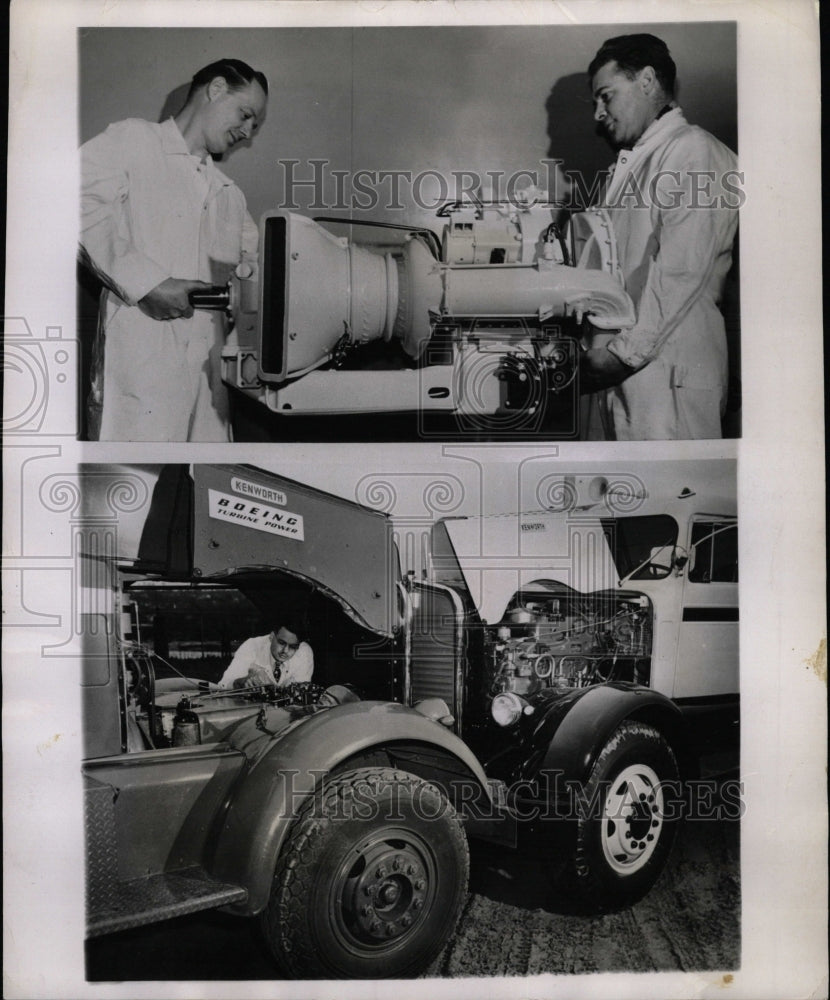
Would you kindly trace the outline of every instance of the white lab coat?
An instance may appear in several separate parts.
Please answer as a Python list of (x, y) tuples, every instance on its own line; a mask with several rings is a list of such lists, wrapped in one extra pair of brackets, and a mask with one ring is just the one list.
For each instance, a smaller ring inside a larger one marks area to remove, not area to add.
[[(223, 687), (230, 687), (235, 680), (246, 677), (251, 668), (257, 666), (273, 673), (276, 665), (270, 649), (271, 638), (270, 634), (253, 637), (244, 641), (237, 650), (229, 666), (218, 683)], [(311, 681), (314, 665), (313, 651), (307, 643), (301, 642), (294, 655), (282, 664), (278, 686), (282, 687), (292, 683)]]
[(82, 222), (81, 245), (92, 266), (109, 288), (102, 295), (99, 329), (94, 351), (90, 411), (91, 436), (103, 440), (228, 441), (229, 431), (227, 394), (220, 377), (220, 357), (224, 334), (222, 315), (198, 310), (191, 319), (160, 321), (149, 318), (135, 304), (168, 276), (223, 284), (242, 258), (256, 260), (257, 232), (239, 188), (208, 159), (203, 163), (191, 154), (173, 118), (159, 125), (134, 118), (114, 124), (82, 146)]
[(725, 406), (728, 374), (725, 326), (718, 304), (730, 265), (741, 194), (735, 154), (703, 129), (688, 124), (679, 108), (674, 108), (652, 123), (632, 149), (620, 151), (603, 200), (613, 222), (626, 288), (636, 307), (637, 323), (611, 340), (607, 348), (636, 372), (619, 385), (591, 397), (595, 408), (586, 437), (613, 440), (721, 438), (721, 418)]

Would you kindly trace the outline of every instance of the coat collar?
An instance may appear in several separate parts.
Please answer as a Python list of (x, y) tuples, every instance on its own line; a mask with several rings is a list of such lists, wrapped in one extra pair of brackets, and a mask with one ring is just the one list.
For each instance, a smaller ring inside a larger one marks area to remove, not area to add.
[(655, 141), (662, 141), (671, 133), (685, 126), (687, 122), (680, 107), (674, 107), (659, 116), (651, 123), (632, 147), (632, 151), (637, 151), (642, 147), (650, 146)]
[[(191, 155), (186, 142), (173, 117), (170, 117), (159, 125), (163, 153), (167, 155)], [(214, 186), (226, 186), (235, 183), (219, 169), (212, 157), (208, 156), (206, 162), (207, 174)]]

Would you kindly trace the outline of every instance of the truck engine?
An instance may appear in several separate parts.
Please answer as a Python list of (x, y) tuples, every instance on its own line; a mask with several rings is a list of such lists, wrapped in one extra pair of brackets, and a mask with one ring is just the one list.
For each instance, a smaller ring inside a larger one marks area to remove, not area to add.
[(526, 590), (516, 595), (499, 624), (488, 630), (485, 639), (488, 696), (493, 699), (492, 715), (499, 721), (498, 709), (528, 698), (545, 689), (572, 689), (613, 681), (626, 681), (644, 685), (649, 683), (652, 640), (652, 608), (647, 596), (634, 593), (556, 594)]

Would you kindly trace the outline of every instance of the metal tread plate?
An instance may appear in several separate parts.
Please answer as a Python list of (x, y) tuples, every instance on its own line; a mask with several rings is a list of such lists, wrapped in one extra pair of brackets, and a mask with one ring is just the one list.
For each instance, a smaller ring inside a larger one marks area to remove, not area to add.
[(236, 902), (244, 902), (247, 898), (247, 890), (240, 886), (218, 881), (198, 866), (175, 872), (164, 873), (117, 883), (105, 905), (89, 910), (87, 934), (89, 938)]

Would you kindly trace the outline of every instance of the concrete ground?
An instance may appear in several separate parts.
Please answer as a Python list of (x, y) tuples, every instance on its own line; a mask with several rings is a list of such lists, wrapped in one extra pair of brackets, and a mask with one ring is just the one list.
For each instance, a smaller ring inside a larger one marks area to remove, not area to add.
[[(523, 976), (543, 973), (568, 974), (607, 971), (729, 971), (740, 967), (740, 881), (739, 824), (734, 820), (686, 822), (681, 831), (666, 869), (646, 899), (621, 912), (592, 917), (572, 915), (540, 875), (540, 860), (522, 852), (512, 853), (477, 844), (472, 851), (470, 890), (456, 933), (426, 974), (446, 978), (477, 976)], [(87, 945), (87, 979), (98, 981), (265, 980), (279, 978), (258, 933), (258, 923), (210, 911), (94, 940)]]

